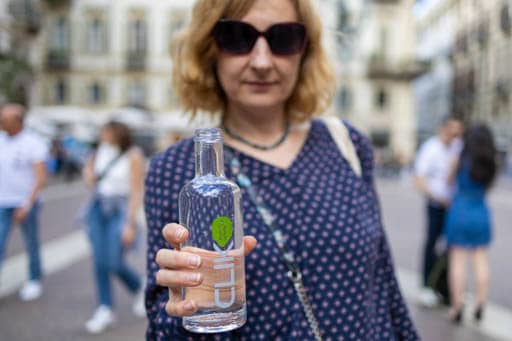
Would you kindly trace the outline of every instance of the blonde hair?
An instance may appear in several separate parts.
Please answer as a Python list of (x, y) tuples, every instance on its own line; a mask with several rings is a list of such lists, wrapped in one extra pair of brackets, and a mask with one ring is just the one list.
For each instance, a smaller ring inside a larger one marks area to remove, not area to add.
[[(225, 18), (241, 19), (250, 9), (256, 0), (198, 0), (193, 9), (191, 20), (187, 28), (178, 34), (173, 43), (172, 53), (173, 59), (173, 84), (179, 100), (184, 109), (194, 114), (200, 111), (206, 111), (212, 113), (223, 113), (227, 105), (227, 98), (216, 77), (214, 66), (218, 52), (211, 33), (218, 19)], [(296, 85), (285, 106), (287, 117), (290, 121), (301, 122), (309, 119), (324, 112), (331, 103), (335, 89), (334, 71), (330, 61), (322, 45), (322, 24), (310, 0), (291, 0), (298, 14), (300, 20), (306, 27), (308, 38), (308, 45), (304, 52)]]

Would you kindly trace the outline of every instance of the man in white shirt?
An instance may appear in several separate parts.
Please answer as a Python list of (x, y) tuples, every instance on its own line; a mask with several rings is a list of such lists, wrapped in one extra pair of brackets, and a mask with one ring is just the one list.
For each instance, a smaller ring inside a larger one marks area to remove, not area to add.
[(425, 141), (420, 148), (415, 163), (415, 185), (427, 199), (427, 228), (426, 239), (424, 247), (422, 280), (423, 288), (420, 295), (420, 302), (426, 306), (432, 306), (438, 303), (438, 299), (432, 289), (428, 288), (428, 278), (436, 259), (435, 248), (437, 242), (443, 231), (446, 209), (450, 203), (453, 189), (448, 179), (453, 162), (459, 155), (462, 148), (461, 137), (463, 130), (463, 125), (461, 121), (452, 117), (446, 117), (441, 123), (438, 134)]
[(28, 301), (39, 298), (42, 293), (41, 279), (42, 275), (38, 236), (38, 218), (39, 204), (38, 197), (46, 182), (46, 174), (45, 163), (48, 152), (46, 144), (36, 135), (24, 128), (25, 107), (17, 104), (8, 104), (0, 108), (0, 238), (0, 271), (7, 239), (13, 224), (20, 224), (29, 257), (29, 279), (22, 288), (19, 293), (21, 300)]

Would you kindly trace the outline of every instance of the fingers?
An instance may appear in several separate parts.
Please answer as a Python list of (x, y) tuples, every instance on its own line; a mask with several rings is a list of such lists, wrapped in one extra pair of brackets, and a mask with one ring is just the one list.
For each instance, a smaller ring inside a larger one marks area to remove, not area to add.
[[(165, 307), (167, 314), (180, 317), (191, 315), (197, 311), (197, 303), (189, 299), (182, 300), (181, 293), (181, 288), (186, 287), (195, 287), (201, 285), (204, 279), (203, 274), (190, 270), (198, 270), (201, 266), (202, 262), (200, 256), (193, 253), (183, 251), (179, 251), (179, 246), (189, 238), (189, 231), (184, 227), (176, 223), (172, 223), (165, 226), (162, 231), (163, 236), (166, 241), (173, 246), (176, 250), (162, 249), (157, 252), (155, 261), (160, 266), (160, 270), (156, 273), (156, 281), (160, 286), (169, 287), (169, 299)], [(243, 238), (245, 256), (251, 253), (257, 245), (256, 239), (250, 235)]]
[(245, 256), (249, 255), (257, 245), (257, 240), (252, 236), (245, 236), (243, 240), (244, 244), (244, 252)]
[(179, 297), (179, 293), (174, 290), (169, 290), (169, 296), (170, 298), (165, 307), (167, 314), (174, 316), (181, 317), (191, 315), (197, 311), (197, 306), (195, 302), (191, 300), (183, 300)]
[(174, 269), (195, 269), (200, 267), (201, 263), (201, 257), (195, 254), (189, 253), (183, 251), (179, 251), (167, 249), (160, 249), (157, 253), (156, 258), (156, 262), (161, 268)]
[(195, 272), (177, 271), (175, 270), (161, 269), (157, 272), (156, 279), (157, 283), (161, 286), (170, 287), (194, 287), (199, 285), (203, 282), (203, 277), (201, 273)]
[(188, 230), (184, 227), (178, 224), (174, 223), (170, 223), (165, 226), (162, 231), (164, 239), (170, 244), (174, 247), (178, 249), (180, 244), (184, 242), (188, 239), (189, 233), (188, 235)]

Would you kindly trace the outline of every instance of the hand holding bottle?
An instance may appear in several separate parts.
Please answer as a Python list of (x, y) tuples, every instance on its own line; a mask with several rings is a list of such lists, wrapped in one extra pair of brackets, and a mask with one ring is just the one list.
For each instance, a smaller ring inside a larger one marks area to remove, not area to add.
[[(174, 250), (168, 249), (163, 249), (159, 250), (156, 256), (156, 261), (160, 268), (157, 274), (157, 283), (162, 286), (169, 287), (169, 300), (166, 305), (166, 312), (170, 315), (182, 317), (192, 315), (197, 309), (197, 303), (193, 300), (188, 299), (183, 300), (181, 294), (181, 287), (195, 287), (200, 285), (204, 279), (201, 273), (197, 271), (201, 266), (203, 260), (197, 254), (180, 250), (180, 245), (189, 239), (189, 231), (184, 227), (176, 223), (172, 223), (165, 226), (162, 231), (164, 239), (175, 248)], [(245, 236), (243, 240), (244, 248), (244, 255), (247, 256), (256, 246), (257, 242), (255, 238), (251, 236)]]

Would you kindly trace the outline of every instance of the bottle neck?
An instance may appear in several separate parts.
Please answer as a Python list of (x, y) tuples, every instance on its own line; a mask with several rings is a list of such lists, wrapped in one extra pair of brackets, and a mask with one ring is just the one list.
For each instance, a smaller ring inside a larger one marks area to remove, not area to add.
[(195, 151), (196, 159), (195, 161), (196, 177), (204, 176), (209, 174), (217, 176), (224, 176), (223, 145), (221, 140), (219, 141), (195, 141)]

